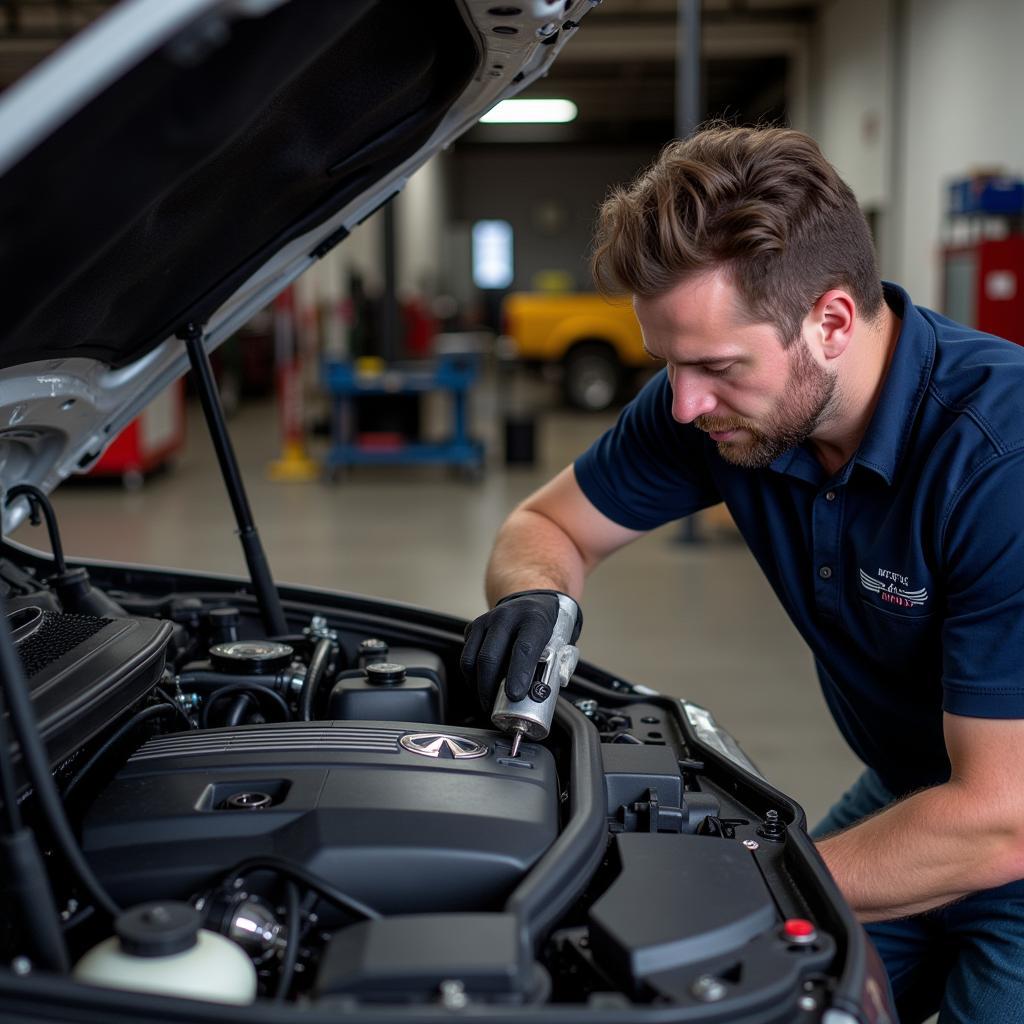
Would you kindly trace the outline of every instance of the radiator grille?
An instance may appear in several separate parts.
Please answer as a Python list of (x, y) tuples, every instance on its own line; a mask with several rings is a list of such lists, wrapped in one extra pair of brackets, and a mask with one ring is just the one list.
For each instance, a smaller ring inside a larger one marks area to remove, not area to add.
[(249, 728), (209, 730), (156, 737), (144, 744), (130, 759), (130, 763), (155, 759), (221, 755), (235, 753), (276, 752), (291, 753), (299, 751), (335, 752), (399, 752), (398, 741), (405, 731), (396, 729), (376, 728), (350, 725), (336, 726), (320, 723), (293, 723), (284, 725), (264, 725)]

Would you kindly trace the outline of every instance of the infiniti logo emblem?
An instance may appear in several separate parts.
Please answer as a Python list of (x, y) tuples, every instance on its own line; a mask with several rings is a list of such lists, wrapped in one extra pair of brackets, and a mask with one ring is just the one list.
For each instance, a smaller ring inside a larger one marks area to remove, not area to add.
[(465, 759), (477, 758), (486, 755), (488, 748), (468, 738), (448, 734), (421, 733), (403, 735), (400, 740), (400, 745), (409, 752), (423, 756), (435, 758)]

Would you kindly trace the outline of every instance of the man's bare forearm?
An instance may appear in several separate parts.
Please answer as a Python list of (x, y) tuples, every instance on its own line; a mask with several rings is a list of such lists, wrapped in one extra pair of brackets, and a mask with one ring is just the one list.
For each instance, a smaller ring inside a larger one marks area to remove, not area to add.
[(552, 589), (568, 594), (577, 600), (581, 598), (587, 566), (582, 554), (565, 531), (543, 513), (521, 507), (512, 513), (499, 532), (486, 571), (486, 593), (489, 604), (493, 606), (503, 596), (520, 591), (534, 589)]
[(1024, 851), (1015, 807), (1002, 809), (991, 795), (980, 795), (952, 782), (917, 793), (870, 818), (818, 843), (820, 852), (846, 898), (863, 923), (918, 914), (956, 900), (973, 891), (994, 887), (1024, 876)]

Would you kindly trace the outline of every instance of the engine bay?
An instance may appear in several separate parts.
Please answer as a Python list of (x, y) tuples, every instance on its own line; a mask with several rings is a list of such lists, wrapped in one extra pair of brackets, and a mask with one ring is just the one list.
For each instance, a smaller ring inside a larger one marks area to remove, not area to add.
[[(91, 565), (84, 606), (56, 592), (47, 560), (9, 544), (0, 568), (12, 633), (47, 748), (51, 772), (85, 864), (125, 919), (139, 907), (186, 908), (207, 932), (230, 941), (253, 967), (255, 1001), (309, 1009), (389, 1005), (411, 1015), (434, 1008), (513, 1007), (551, 1019), (563, 1010), (603, 1007), (636, 1021), (642, 1011), (675, 1008), (687, 1019), (732, 1007), (727, 1020), (789, 1020), (825, 1007), (837, 988), (844, 924), (816, 882), (797, 808), (702, 739), (682, 703), (581, 666), (558, 702), (552, 735), (511, 755), (510, 736), (493, 728), (458, 672), (461, 621), (384, 604), (281, 588), (290, 634), (265, 637), (256, 600), (234, 581), (176, 577), (154, 570)], [(14, 756), (23, 813), (41, 840), (64, 936), (79, 982), (119, 986), (120, 980), (81, 969), (104, 943), (127, 943), (54, 837), (37, 783)], [(29, 956), (30, 939), (9, 923), (2, 937), (7, 960)], [(199, 998), (181, 981), (176, 994)]]

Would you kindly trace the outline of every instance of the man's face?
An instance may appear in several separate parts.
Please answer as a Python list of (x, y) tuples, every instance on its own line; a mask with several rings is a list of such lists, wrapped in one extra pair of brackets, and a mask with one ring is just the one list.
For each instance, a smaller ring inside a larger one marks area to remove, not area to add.
[(744, 468), (763, 468), (788, 449), (804, 443), (835, 411), (838, 401), (835, 376), (819, 365), (803, 337), (784, 348), (774, 325), (745, 321), (738, 293), (725, 272), (719, 269), (684, 282), (656, 298), (635, 298), (634, 305), (650, 355), (665, 360), (673, 394), (672, 416), (680, 423), (691, 423), (711, 436), (724, 459)]

